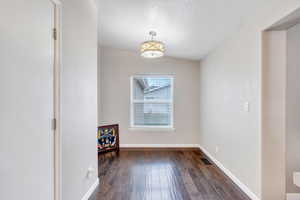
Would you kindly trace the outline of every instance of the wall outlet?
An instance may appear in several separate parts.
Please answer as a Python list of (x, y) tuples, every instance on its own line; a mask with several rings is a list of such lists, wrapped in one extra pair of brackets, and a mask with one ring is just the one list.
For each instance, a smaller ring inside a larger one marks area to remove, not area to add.
[(215, 153), (217, 154), (219, 151), (219, 147), (217, 145), (215, 148)]
[(244, 102), (244, 107), (243, 105), (244, 108), (245, 113), (246, 112), (250, 112), (250, 103), (248, 102)]
[(88, 179), (92, 178), (94, 173), (95, 173), (95, 168), (91, 166), (90, 166), (87, 171), (87, 176), (86, 174), (87, 179)]

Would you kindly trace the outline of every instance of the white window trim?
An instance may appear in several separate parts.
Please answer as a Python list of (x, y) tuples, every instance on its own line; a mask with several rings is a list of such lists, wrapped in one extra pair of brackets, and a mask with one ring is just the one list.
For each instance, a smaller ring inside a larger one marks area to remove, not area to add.
[[(174, 125), (174, 76), (168, 75), (154, 75), (151, 74), (147, 75), (134, 75), (130, 77), (130, 130), (139, 130), (164, 131), (173, 131), (175, 130)], [(170, 97), (171, 95), (171, 100), (134, 100), (133, 93), (133, 82), (134, 78), (146, 78), (144, 77), (163, 78), (170, 78), (171, 84), (171, 92)], [(170, 125), (168, 126), (140, 126), (134, 125), (134, 103), (170, 103), (171, 110), (170, 111)]]

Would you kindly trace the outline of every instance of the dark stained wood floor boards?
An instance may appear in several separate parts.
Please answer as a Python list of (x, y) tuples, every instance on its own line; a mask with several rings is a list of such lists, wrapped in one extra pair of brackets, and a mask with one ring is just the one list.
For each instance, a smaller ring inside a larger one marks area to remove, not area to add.
[(119, 154), (115, 153), (110, 153), (99, 155), (99, 175), (100, 183), (97, 189), (89, 200), (250, 200), (247, 196), (227, 177), (214, 165), (207, 165), (200, 159), (206, 156), (201, 152), (196, 150), (186, 151), (175, 150), (171, 151), (131, 151), (121, 150)]

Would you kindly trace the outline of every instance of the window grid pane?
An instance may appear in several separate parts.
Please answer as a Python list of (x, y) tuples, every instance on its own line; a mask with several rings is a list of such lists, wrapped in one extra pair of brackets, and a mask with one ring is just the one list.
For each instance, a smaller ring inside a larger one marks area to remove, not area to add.
[(154, 103), (156, 104), (150, 103), (135, 103), (133, 104), (134, 114), (134, 125), (137, 126), (170, 126), (171, 122), (171, 104), (169, 103)]
[(166, 77), (144, 76), (139, 76), (137, 77), (133, 77), (132, 80), (131, 95), (132, 93), (131, 102), (131, 116), (131, 125), (134, 127), (173, 127), (173, 98), (172, 94), (173, 88), (173, 79), (170, 77), (164, 76)]
[(140, 78), (134, 78), (133, 81), (133, 96), (135, 100), (170, 100), (171, 98), (171, 82), (170, 78), (157, 78), (144, 77)]

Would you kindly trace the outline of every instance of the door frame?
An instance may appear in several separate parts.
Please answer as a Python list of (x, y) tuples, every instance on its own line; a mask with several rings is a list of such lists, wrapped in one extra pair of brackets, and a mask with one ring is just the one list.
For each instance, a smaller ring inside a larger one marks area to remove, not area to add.
[(262, 86), (260, 96), (261, 94), (261, 139), (261, 164), (261, 199), (287, 199), (289, 194), (286, 193), (286, 139), (287, 129), (286, 125), (287, 105), (286, 99), (287, 95), (287, 72), (288, 68), (287, 39), (287, 32), (289, 28), (299, 23), (300, 7), (297, 7), (268, 26), (261, 32), (261, 74), (260, 81)]
[(49, 0), (54, 4), (53, 17), (52, 33), (53, 35), (52, 39), (53, 51), (53, 108), (53, 133), (51, 145), (52, 149), (51, 161), (52, 169), (52, 174), (51, 172), (52, 180), (52, 194), (53, 192), (52, 199), (55, 200), (62, 200), (62, 171), (61, 140), (61, 103), (60, 99), (61, 95), (61, 40), (61, 30), (62, 4), (61, 0)]

